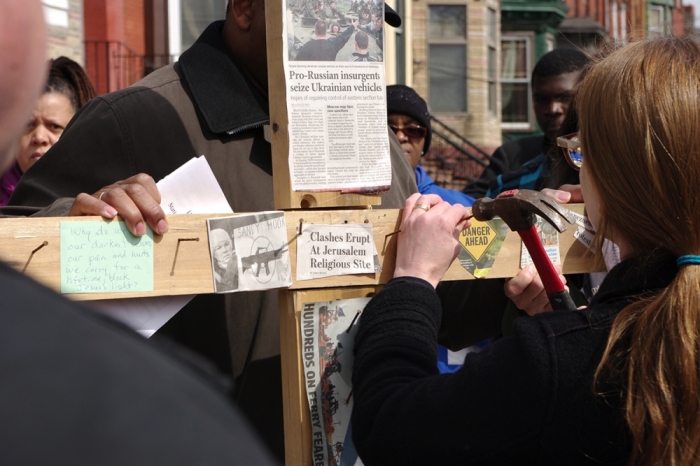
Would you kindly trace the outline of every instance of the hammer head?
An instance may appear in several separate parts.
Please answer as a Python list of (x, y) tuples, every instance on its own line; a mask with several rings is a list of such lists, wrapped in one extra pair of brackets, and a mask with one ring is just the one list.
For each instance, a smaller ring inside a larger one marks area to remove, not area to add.
[(472, 207), (474, 218), (480, 221), (488, 221), (498, 216), (514, 231), (520, 231), (530, 228), (536, 221), (535, 214), (539, 215), (561, 233), (567, 229), (561, 219), (565, 219), (571, 225), (575, 220), (571, 212), (549, 197), (533, 190), (517, 190), (503, 191), (496, 199), (484, 197), (475, 201)]

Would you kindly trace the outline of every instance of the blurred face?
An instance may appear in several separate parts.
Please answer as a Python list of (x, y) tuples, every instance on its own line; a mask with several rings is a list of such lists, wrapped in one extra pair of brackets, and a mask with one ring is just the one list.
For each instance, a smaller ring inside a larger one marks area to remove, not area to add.
[(549, 76), (535, 76), (533, 80), (533, 91), (532, 95), (535, 114), (538, 123), (548, 140), (554, 142), (560, 134), (561, 127), (567, 115), (575, 93), (575, 88), (579, 81), (581, 71), (576, 71), (559, 75)]
[(421, 157), (425, 141), (425, 137), (427, 133), (427, 129), (419, 125), (417, 121), (407, 115), (399, 114), (390, 114), (388, 117), (388, 124), (397, 137), (401, 145), (404, 154), (413, 168), (417, 166)]
[(4, 172), (14, 161), (17, 152), (13, 151), (37, 97), (45, 85), (46, 73), (45, 51), (46, 47), (46, 33), (41, 1), (36, 0), (3, 0), (0, 20), (0, 92), (0, 172)]
[(70, 101), (66, 96), (56, 93), (46, 93), (41, 96), (37, 102), (29, 123), (26, 128), (20, 140), (20, 145), (17, 157), (18, 166), (23, 173), (45, 154), (59, 138), (68, 123), (75, 113)]
[(227, 269), (230, 260), (232, 255), (233, 249), (231, 240), (228, 238), (222, 238), (214, 247), (214, 258), (216, 261), (218, 266), (223, 269)]

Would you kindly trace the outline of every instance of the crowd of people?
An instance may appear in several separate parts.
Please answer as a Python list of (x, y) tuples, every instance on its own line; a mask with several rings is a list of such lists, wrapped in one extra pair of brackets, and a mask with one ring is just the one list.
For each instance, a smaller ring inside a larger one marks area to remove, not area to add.
[[(297, 61), (334, 61), (338, 59), (338, 55), (353, 35), (355, 52), (350, 52), (340, 59), (350, 61), (369, 61), (374, 62), (383, 60), (384, 13), (382, 4), (373, 2), (357, 1), (339, 6), (334, 0), (300, 1), (287, 3), (287, 13), (286, 17), (288, 40), (288, 48), (290, 59)], [(305, 42), (299, 33), (305, 26), (313, 25), (313, 33)], [(393, 13), (387, 18), (388, 24), (395, 26), (392, 22)], [(299, 23), (296, 27), (295, 20)]]
[[(693, 38), (656, 38), (630, 44), (594, 60), (575, 50), (556, 50), (545, 55), (533, 70), (533, 104), (544, 135), (508, 143), (496, 151), (492, 166), (463, 192), (438, 187), (419, 164), (431, 145), (432, 133), (428, 104), (409, 86), (387, 87), (387, 118), (393, 176), (390, 190), (382, 197), (382, 208), (403, 208), (394, 276), (364, 309), (356, 338), (353, 377), (353, 442), (364, 464), (696, 464), (700, 459), (699, 387), (700, 341), (700, 211), (694, 191), (700, 183), (700, 150), (694, 142), (700, 115), (700, 42)], [(284, 459), (277, 291), (267, 291), (197, 296), (150, 340), (53, 293), (0, 263), (4, 299), (0, 311), (0, 409), (3, 463), (130, 464), (273, 464)], [(39, 0), (8, 0), (0, 19), (0, 148), (7, 215), (122, 217), (133, 235), (144, 235), (147, 225), (158, 235), (169, 234), (156, 182), (194, 156), (205, 155), (234, 212), (273, 210), (271, 151), (263, 128), (269, 124), (264, 1), (229, 0), (225, 20), (211, 24), (178, 62), (155, 72), (133, 86), (98, 98), (80, 66), (65, 57), (50, 61), (46, 79), (45, 35)], [(607, 259), (608, 273), (566, 278), (581, 307), (578, 311), (553, 310), (535, 270), (526, 268), (508, 282), (486, 281), (440, 285), (441, 278), (459, 251), (458, 234), (468, 226), (473, 199), (515, 187), (542, 190), (560, 202), (583, 202), (595, 233), (597, 259)], [(231, 238), (224, 230), (212, 230), (217, 286), (233, 287)], [(438, 342), (456, 349), (491, 337), (483, 351), (469, 353), (459, 371), (441, 375), (437, 362)], [(358, 31), (355, 40), (358, 56), (364, 56), (366, 32)], [(368, 4), (358, 0), (350, 8), (361, 16)], [(361, 19), (336, 36), (364, 26)], [(234, 382), (229, 392), (221, 373)]]

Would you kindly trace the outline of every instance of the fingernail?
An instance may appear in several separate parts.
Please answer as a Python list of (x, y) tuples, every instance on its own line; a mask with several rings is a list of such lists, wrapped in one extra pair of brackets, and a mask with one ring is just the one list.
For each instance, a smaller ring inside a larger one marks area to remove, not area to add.
[(138, 222), (135, 228), (137, 237), (138, 236), (140, 236), (146, 233), (146, 228), (143, 222)]
[(110, 218), (112, 218), (116, 216), (118, 212), (117, 213), (116, 209), (109, 205), (104, 208), (103, 212), (103, 217)]
[(529, 274), (534, 275), (535, 273), (535, 267), (531, 264), (530, 264), (525, 267), (525, 271)]
[(569, 201), (572, 195), (568, 192), (562, 191), (557, 191), (556, 194), (556, 200), (563, 203)]
[(158, 222), (157, 227), (157, 229), (158, 233), (162, 235), (168, 231), (168, 225), (166, 221), (162, 219)]

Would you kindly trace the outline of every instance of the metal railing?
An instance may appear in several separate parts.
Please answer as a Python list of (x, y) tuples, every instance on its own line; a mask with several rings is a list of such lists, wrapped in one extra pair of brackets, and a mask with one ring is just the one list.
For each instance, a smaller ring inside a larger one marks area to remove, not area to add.
[(103, 94), (124, 88), (138, 81), (153, 71), (172, 62), (174, 57), (167, 55), (159, 55), (146, 57), (137, 53), (120, 41), (85, 41), (85, 68), (99, 94)]
[(433, 134), (431, 146), (427, 154), (422, 157), (421, 164), (431, 176), (437, 184), (446, 188), (461, 190), (471, 181), (479, 178), (485, 167), (491, 163), (491, 156), (475, 144), (438, 119), (431, 115), (431, 123)]

